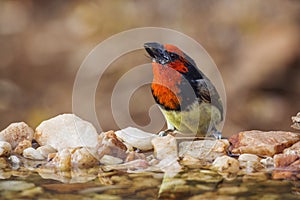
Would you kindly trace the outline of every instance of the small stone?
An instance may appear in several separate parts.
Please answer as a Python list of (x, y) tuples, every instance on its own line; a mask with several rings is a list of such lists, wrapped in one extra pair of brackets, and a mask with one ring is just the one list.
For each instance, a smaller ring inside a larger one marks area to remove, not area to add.
[(56, 150), (52, 147), (49, 145), (44, 145), (46, 146), (41, 146), (36, 149), (43, 157), (47, 158), (49, 154), (54, 153), (56, 153)]
[(157, 137), (157, 135), (146, 132), (143, 131), (136, 128), (130, 127), (123, 129), (115, 132), (116, 136), (126, 143), (134, 147), (143, 151), (145, 151), (153, 149), (151, 142), (152, 139)]
[[(46, 160), (37, 160), (27, 159), (20, 157), (22, 158), (20, 158), (25, 169), (31, 171), (36, 171), (36, 169), (48, 163), (47, 162)], [(22, 170), (22, 167), (21, 168)]]
[(122, 159), (118, 158), (108, 155), (104, 155), (100, 160), (100, 163), (106, 165), (113, 165), (120, 164), (124, 161)]
[(23, 156), (26, 158), (34, 160), (42, 160), (47, 159), (44, 156), (39, 153), (40, 152), (35, 149), (31, 147), (28, 148), (23, 151)]
[(285, 148), (289, 147), (300, 140), (300, 134), (290, 132), (278, 131), (271, 131), (267, 132), (259, 131), (245, 131), (231, 137), (229, 140), (232, 144), (231, 148), (231, 152), (235, 154), (240, 154), (247, 153), (266, 156), (272, 156), (276, 154), (281, 153)]
[(210, 166), (211, 164), (202, 160), (195, 158), (187, 154), (188, 155), (183, 155), (185, 156), (181, 159), (180, 164), (181, 164), (190, 168), (199, 168), (207, 166)]
[(259, 162), (260, 160), (258, 156), (253, 154), (243, 154), (241, 155), (240, 155), (238, 159), (240, 163), (247, 162)]
[(99, 161), (98, 160), (95, 156), (95, 152), (93, 152), (93, 149), (83, 148), (85, 147), (77, 149), (76, 148), (75, 152), (72, 152), (71, 158), (71, 162), (72, 168), (88, 168), (93, 167), (97, 165), (98, 165)]
[(229, 144), (228, 140), (224, 139), (220, 140), (207, 140), (187, 141), (181, 142), (179, 145), (179, 155), (180, 157), (184, 157), (185, 155), (189, 155), (195, 158), (203, 160), (210, 162), (213, 162), (216, 158), (226, 154), (227, 149), (229, 145)]
[(108, 155), (116, 157), (123, 159), (125, 159), (127, 155), (126, 156), (127, 147), (120, 141), (118, 139), (114, 131), (109, 131), (107, 132), (101, 133), (98, 138), (98, 144), (96, 148), (97, 150), (98, 158), (101, 159), (104, 155)]
[(178, 158), (177, 145), (176, 138), (170, 135), (168, 135), (164, 137), (157, 137), (153, 139), (151, 141), (154, 148), (154, 154), (157, 159), (162, 160), (168, 157)]
[(174, 176), (181, 171), (182, 171), (182, 167), (181, 166), (178, 162), (178, 158), (171, 156), (169, 156), (160, 161), (155, 167), (159, 168), (161, 171), (165, 172), (165, 176), (172, 177)]
[(129, 151), (125, 160), (125, 162), (133, 161), (134, 160), (138, 159), (142, 159), (146, 160), (146, 156), (142, 153), (139, 153), (134, 151), (130, 151), (130, 153)]
[(0, 157), (3, 156), (9, 156), (11, 152), (12, 148), (10, 144), (10, 143), (4, 141), (0, 141)]
[(260, 160), (261, 164), (262, 164), (267, 168), (273, 168), (274, 166), (274, 161), (272, 157), (267, 157), (265, 158)]
[(260, 158), (257, 156), (253, 154), (243, 154), (239, 156), (238, 160), (240, 164), (240, 166), (243, 170), (243, 172), (248, 173), (252, 173), (256, 171), (259, 171), (265, 167), (260, 163)]
[(35, 187), (36, 186), (32, 183), (29, 183), (24, 181), (20, 181), (6, 180), (8, 181), (4, 181), (0, 182), (0, 190), (17, 191), (21, 191)]
[(290, 165), (292, 163), (299, 158), (298, 155), (292, 154), (276, 154), (274, 157), (274, 166), (277, 168), (282, 167), (286, 167)]
[(293, 171), (299, 172), (300, 170), (300, 160), (296, 160), (295, 162), (291, 163), (291, 165), (287, 168)]
[(48, 120), (44, 121), (37, 127), (34, 135), (34, 139), (38, 142), (40, 146), (49, 145), (58, 151), (62, 149), (69, 148), (85, 147), (96, 148), (98, 135), (96, 130), (92, 124), (80, 118), (73, 114), (62, 114)]
[(160, 160), (159, 163), (155, 164), (154, 167), (166, 173), (167, 176), (172, 177), (182, 170), (182, 168), (178, 162), (178, 155), (176, 138), (172, 135), (168, 135), (164, 137), (159, 137), (155, 138), (152, 140), (152, 144), (154, 148), (154, 155), (156, 159)]
[(71, 153), (69, 149), (64, 149), (55, 154), (57, 155), (48, 163), (52, 166), (53, 166), (61, 171), (69, 171), (71, 168)]
[(7, 128), (0, 132), (0, 139), (1, 141), (5, 141), (11, 144), (12, 149), (15, 149), (20, 142), (24, 140), (28, 140), (31, 141), (33, 137), (34, 132), (26, 123), (22, 122), (17, 122), (19, 123), (14, 123), (10, 124)]
[(291, 147), (284, 149), (283, 153), (285, 154), (289, 154), (298, 155), (300, 158), (300, 141), (296, 143), (291, 146)]
[(56, 157), (57, 153), (49, 153), (47, 157), (47, 161), (51, 161)]
[(217, 170), (222, 173), (227, 173), (234, 174), (238, 173), (239, 169), (239, 162), (235, 159), (228, 156), (223, 156), (216, 158), (216, 159), (213, 163), (213, 164), (212, 168)]
[(32, 147), (32, 142), (29, 140), (24, 140), (20, 142), (14, 150), (14, 153), (21, 155), (25, 149), (30, 148), (28, 147)]
[(20, 159), (16, 156), (15, 155), (11, 155), (8, 159), (10, 162), (12, 166), (12, 169), (16, 169), (15, 170), (19, 168), (21, 163)]
[(300, 130), (300, 112), (298, 112), (297, 115), (292, 117), (292, 121), (293, 123), (292, 127), (295, 129)]
[(154, 158), (150, 160), (149, 161), (147, 157), (146, 159), (148, 162), (150, 166), (154, 166), (158, 164), (159, 164), (160, 160), (157, 159), (153, 157)]

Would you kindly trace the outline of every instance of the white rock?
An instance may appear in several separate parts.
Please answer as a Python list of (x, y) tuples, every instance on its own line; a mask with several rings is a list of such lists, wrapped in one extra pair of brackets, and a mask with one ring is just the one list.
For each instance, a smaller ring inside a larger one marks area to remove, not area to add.
[(80, 147), (82, 148), (74, 148), (76, 149), (67, 148), (57, 152), (58, 153), (52, 153), (48, 154), (48, 160), (50, 160), (48, 164), (47, 165), (52, 167), (53, 168), (58, 169), (61, 171), (68, 171), (72, 169), (80, 169), (93, 167), (98, 165), (100, 163), (99, 162), (95, 155), (95, 149), (91, 149), (84, 147)]
[(226, 151), (229, 145), (229, 144), (228, 140), (224, 139), (220, 140), (207, 140), (187, 141), (181, 142), (179, 145), (179, 156), (182, 157), (188, 155), (198, 159), (204, 160), (210, 162), (223, 155), (226, 155)]
[(122, 159), (108, 155), (104, 155), (100, 160), (100, 163), (104, 165), (113, 165), (120, 164), (124, 161)]
[(178, 173), (183, 170), (182, 169), (181, 165), (178, 162), (178, 158), (171, 156), (169, 156), (160, 161), (156, 166), (157, 167), (162, 171), (165, 172), (165, 176), (169, 177), (173, 177)]
[(150, 150), (153, 148), (151, 142), (152, 139), (157, 137), (157, 135), (145, 132), (139, 129), (131, 127), (127, 127), (127, 128), (117, 131), (115, 133), (119, 139), (120, 138), (123, 141), (131, 146), (132, 146), (141, 150)]
[(44, 145), (46, 146), (41, 146), (36, 149), (43, 157), (47, 158), (50, 153), (56, 153), (56, 150), (52, 147), (49, 145)]
[(11, 124), (5, 129), (0, 132), (0, 141), (5, 141), (11, 144), (13, 150), (21, 141), (26, 140), (27, 140), (31, 141), (33, 137), (34, 132), (26, 123), (22, 122), (17, 122), (19, 123), (13, 123)]
[(247, 162), (259, 162), (259, 160), (260, 160), (258, 156), (253, 154), (241, 154), (238, 159), (240, 163)]
[(98, 138), (98, 143), (96, 148), (97, 150), (97, 156), (99, 159), (103, 157), (105, 155), (109, 155), (124, 159), (127, 157), (126, 152), (127, 151), (127, 147), (118, 139), (114, 131), (107, 131), (109, 132), (104, 132), (99, 135)]
[(0, 141), (0, 157), (3, 156), (9, 156), (11, 152), (12, 148), (10, 144), (10, 143), (4, 141)]
[(69, 171), (71, 168), (71, 150), (69, 149), (62, 149), (62, 150), (56, 153), (54, 158), (53, 158), (49, 164), (49, 165), (58, 169), (61, 171)]
[(31, 147), (28, 148), (23, 151), (23, 156), (26, 158), (34, 160), (44, 160), (46, 157), (43, 156), (40, 152), (35, 149)]
[(168, 135), (164, 137), (159, 137), (155, 138), (152, 140), (152, 144), (154, 148), (154, 154), (156, 158), (160, 160), (158, 164), (154, 166), (160, 169), (160, 170), (164, 172), (167, 177), (172, 177), (182, 170), (182, 168), (178, 162), (178, 158), (177, 143), (176, 138), (170, 135)]
[(95, 148), (97, 144), (97, 139), (98, 135), (96, 130), (92, 124), (88, 122), (81, 119), (73, 114), (63, 114), (42, 122), (36, 129), (34, 136), (35, 140), (42, 146), (45, 145), (49, 145), (58, 151), (65, 148), (88, 147)]
[(95, 152), (93, 152), (93, 149), (83, 148), (78, 148), (80, 149), (76, 149), (71, 152), (71, 167), (74, 168), (88, 168), (96, 166), (99, 162), (97, 158), (96, 157)]
[(187, 166), (190, 168), (199, 168), (203, 166), (209, 166), (210, 163), (204, 162), (201, 160), (193, 157), (187, 154), (188, 155), (184, 155), (184, 158), (183, 156), (180, 162), (182, 165)]
[(214, 162), (213, 163), (213, 168), (217, 170), (222, 173), (228, 173), (235, 174), (239, 172), (239, 164), (238, 160), (235, 159), (225, 155), (217, 158), (216, 158)]
[(14, 150), (14, 153), (21, 155), (26, 148), (32, 147), (32, 141), (30, 140), (24, 140), (22, 141), (18, 144)]
[(152, 140), (152, 144), (154, 148), (154, 154), (157, 159), (162, 160), (169, 157), (176, 158), (176, 159), (178, 158), (177, 145), (176, 138), (170, 135), (168, 135), (164, 137), (157, 137), (153, 139)]
[(13, 155), (12, 155), (7, 159), (11, 162), (12, 168), (12, 169), (16, 170), (16, 169), (20, 168), (21, 161), (20, 160), (17, 156)]
[(274, 159), (271, 157), (267, 157), (265, 158), (260, 160), (261, 165), (262, 164), (267, 168), (273, 168), (274, 166)]
[(238, 160), (241, 168), (243, 168), (243, 171), (247, 173), (252, 173), (259, 170), (263, 168), (263, 166), (260, 162), (260, 158), (256, 155), (252, 154), (243, 154), (239, 156)]

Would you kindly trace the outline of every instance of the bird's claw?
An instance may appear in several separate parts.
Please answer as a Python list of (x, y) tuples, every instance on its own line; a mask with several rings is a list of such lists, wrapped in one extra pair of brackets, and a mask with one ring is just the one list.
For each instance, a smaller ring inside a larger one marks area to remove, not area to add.
[(218, 139), (216, 140), (221, 139), (222, 139), (222, 132), (219, 131), (214, 127), (209, 131), (207, 136), (213, 138), (214, 139)]
[(170, 129), (166, 129), (166, 130), (159, 132), (158, 136), (161, 137), (162, 137), (166, 136), (170, 134), (173, 135), (175, 131), (176, 130)]
[(214, 131), (212, 134), (212, 136), (216, 138), (217, 139), (222, 139), (222, 133), (219, 131)]

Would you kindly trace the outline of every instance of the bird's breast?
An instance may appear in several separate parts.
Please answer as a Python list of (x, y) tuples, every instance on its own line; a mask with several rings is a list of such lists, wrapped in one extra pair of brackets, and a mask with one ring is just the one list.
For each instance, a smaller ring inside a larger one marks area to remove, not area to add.
[(173, 69), (166, 66), (161, 65), (157, 63), (153, 63), (153, 74), (154, 76), (153, 81), (151, 86), (152, 90), (152, 93), (157, 103), (163, 106), (165, 109), (170, 110), (180, 110), (181, 97), (180, 96), (180, 85), (182, 80), (182, 76), (180, 73)]

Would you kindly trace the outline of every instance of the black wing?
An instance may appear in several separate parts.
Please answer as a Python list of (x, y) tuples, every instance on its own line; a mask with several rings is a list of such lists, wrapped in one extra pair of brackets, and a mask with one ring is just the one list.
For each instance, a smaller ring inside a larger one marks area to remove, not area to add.
[(209, 79), (205, 78), (195, 80), (191, 81), (194, 82), (195, 85), (197, 85), (197, 93), (199, 100), (199, 102), (203, 102), (210, 103), (219, 109), (223, 119), (223, 108), (221, 99), (216, 89)]

